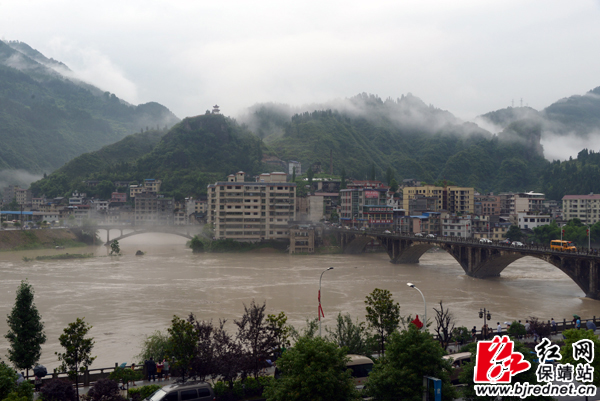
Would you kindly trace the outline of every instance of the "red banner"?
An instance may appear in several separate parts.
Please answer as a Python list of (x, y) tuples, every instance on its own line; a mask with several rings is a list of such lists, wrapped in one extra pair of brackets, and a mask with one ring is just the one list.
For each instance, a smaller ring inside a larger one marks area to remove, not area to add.
[(379, 196), (379, 192), (377, 191), (365, 191), (365, 198), (378, 198)]

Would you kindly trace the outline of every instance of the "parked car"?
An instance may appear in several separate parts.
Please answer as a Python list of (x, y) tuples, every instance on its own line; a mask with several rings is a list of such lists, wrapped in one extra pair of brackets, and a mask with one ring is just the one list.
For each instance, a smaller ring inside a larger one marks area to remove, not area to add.
[(366, 227), (362, 227), (361, 226), (360, 231), (366, 231)]
[(391, 231), (389, 230), (384, 230), (383, 233), (386, 234), (391, 234)]
[(417, 233), (413, 234), (417, 237), (423, 237), (424, 235), (423, 234), (419, 232), (420, 233)]
[(437, 237), (436, 234), (430, 234), (432, 233), (428, 234), (425, 236), (428, 238), (435, 238)]
[(492, 244), (492, 240), (487, 238), (480, 238), (479, 242), (481, 243), (488, 244)]
[(522, 242), (516, 241), (515, 241), (511, 243), (511, 246), (516, 247), (525, 247), (525, 246)]
[(207, 401), (215, 399), (215, 394), (209, 383), (203, 382), (197, 382), (187, 382), (183, 384), (174, 384), (168, 385), (159, 389), (146, 399), (144, 400), (153, 401), (181, 400), (200, 401)]
[(499, 240), (499, 244), (511, 245), (512, 243), (510, 239), (508, 237), (507, 239), (500, 241)]

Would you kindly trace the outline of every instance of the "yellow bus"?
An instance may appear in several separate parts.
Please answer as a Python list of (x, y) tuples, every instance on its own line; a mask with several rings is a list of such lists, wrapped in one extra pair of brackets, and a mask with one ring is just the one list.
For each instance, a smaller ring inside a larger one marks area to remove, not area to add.
[(551, 243), (551, 250), (563, 251), (570, 252), (575, 252), (577, 249), (573, 244), (572, 242), (563, 240), (552, 240)]

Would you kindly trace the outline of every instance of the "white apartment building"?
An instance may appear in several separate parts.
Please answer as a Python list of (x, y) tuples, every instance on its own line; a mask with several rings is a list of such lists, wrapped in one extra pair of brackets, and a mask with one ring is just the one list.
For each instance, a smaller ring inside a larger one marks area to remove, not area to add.
[(600, 220), (600, 194), (594, 194), (592, 193), (588, 195), (565, 195), (562, 199), (563, 215), (563, 219), (568, 221), (574, 218), (578, 218), (585, 224), (594, 224)]
[(296, 184), (286, 182), (287, 175), (283, 173), (260, 174), (256, 182), (245, 182), (245, 173), (241, 171), (233, 175), (229, 175), (227, 181), (208, 185), (208, 222), (214, 225), (215, 236), (220, 239), (233, 239), (239, 241), (258, 241), (262, 239), (289, 239), (289, 234), (288, 222), (295, 219)]
[(550, 215), (535, 214), (526, 212), (520, 212), (516, 215), (518, 215), (518, 225), (520, 229), (533, 229), (537, 227), (550, 224), (552, 220), (552, 216)]

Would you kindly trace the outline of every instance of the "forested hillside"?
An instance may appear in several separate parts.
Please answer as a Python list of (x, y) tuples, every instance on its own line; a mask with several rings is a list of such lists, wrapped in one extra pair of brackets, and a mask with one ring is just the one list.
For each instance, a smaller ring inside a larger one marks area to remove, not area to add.
[[(496, 136), (470, 123), (462, 123), (447, 112), (426, 105), (417, 98), (410, 95), (401, 99), (383, 101), (375, 96), (361, 95), (350, 100), (353, 107), (297, 114), (281, 125), (282, 134), (273, 138), (265, 137), (271, 151), (283, 160), (300, 160), (304, 167), (319, 161), (326, 171), (329, 165), (330, 150), (333, 150), (334, 173), (338, 174), (344, 169), (349, 177), (364, 179), (370, 177), (374, 165), (377, 178), (382, 179), (387, 168), (391, 167), (397, 179), (415, 178), (428, 182), (446, 179), (459, 185), (472, 186), (482, 191), (530, 190), (538, 187), (540, 173), (548, 163), (544, 158), (540, 142), (540, 125), (525, 123), (514, 123)], [(256, 108), (258, 125), (269, 128), (270, 132), (277, 132), (274, 128), (281, 119), (281, 112), (269, 112), (267, 106)], [(274, 123), (268, 124), (264, 121), (271, 115), (279, 116)]]
[(171, 129), (168, 133), (152, 131), (134, 135), (99, 151), (80, 156), (46, 178), (32, 184), (34, 195), (65, 196), (75, 189), (92, 194), (94, 190), (86, 187), (83, 180), (92, 180), (106, 181), (102, 186), (104, 192), (109, 193), (106, 187), (115, 181), (126, 180), (139, 182), (146, 178), (154, 178), (163, 180), (161, 192), (179, 199), (185, 196), (205, 194), (207, 185), (218, 180), (224, 181), (227, 175), (242, 169), (250, 174), (262, 173), (261, 159), (264, 146), (258, 138), (232, 120), (221, 115), (208, 114), (185, 119)]
[(543, 172), (541, 190), (546, 193), (546, 198), (560, 200), (564, 195), (575, 194), (579, 194), (600, 193), (600, 152), (591, 150), (585, 149), (578, 154), (577, 159), (571, 159), (567, 161), (555, 161)]
[(600, 86), (582, 95), (574, 95), (557, 101), (539, 112), (529, 107), (511, 107), (487, 113), (479, 117), (500, 127), (505, 127), (514, 122), (525, 120), (531, 123), (539, 124), (542, 128), (542, 136), (574, 134), (583, 137), (598, 137), (600, 133)]
[(136, 106), (129, 105), (116, 96), (72, 78), (67, 67), (60, 62), (47, 58), (24, 43), (0, 41), (0, 144), (0, 169), (21, 169), (36, 173), (51, 172), (78, 155), (117, 141), (144, 128), (170, 127), (178, 121), (177, 117), (162, 105), (153, 102)]

